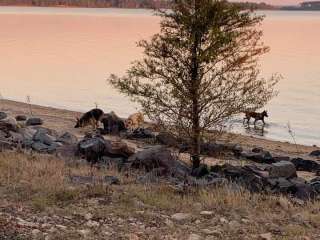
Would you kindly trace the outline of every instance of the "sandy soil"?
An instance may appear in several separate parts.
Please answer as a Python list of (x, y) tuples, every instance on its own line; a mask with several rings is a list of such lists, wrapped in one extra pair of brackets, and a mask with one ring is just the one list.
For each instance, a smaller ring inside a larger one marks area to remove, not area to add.
[[(244, 147), (244, 148), (261, 147), (273, 153), (281, 155), (286, 155), (304, 157), (308, 156), (310, 152), (319, 148), (308, 146), (300, 145), (296, 145), (285, 142), (275, 141), (253, 137), (254, 136), (247, 136), (236, 134), (229, 134), (223, 137), (228, 139), (233, 143), (237, 143)], [(74, 128), (75, 122), (76, 117), (80, 117), (82, 113), (73, 111), (35, 105), (31, 105), (33, 116), (41, 117), (44, 121), (44, 126), (50, 128), (54, 129), (60, 132), (68, 131), (74, 134), (79, 136), (83, 134), (83, 130), (76, 129)], [(25, 103), (7, 100), (0, 100), (0, 111), (4, 111), (11, 116), (15, 116), (21, 114), (30, 116), (30, 105)]]

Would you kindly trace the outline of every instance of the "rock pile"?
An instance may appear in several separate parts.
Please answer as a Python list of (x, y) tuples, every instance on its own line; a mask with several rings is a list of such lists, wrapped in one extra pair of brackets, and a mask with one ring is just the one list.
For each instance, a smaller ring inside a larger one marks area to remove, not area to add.
[(109, 160), (111, 161), (121, 159), (120, 163), (127, 160), (130, 156), (134, 154), (135, 150), (131, 148), (125, 143), (121, 141), (113, 141), (104, 139), (103, 135), (97, 134), (89, 134), (82, 139), (77, 145), (77, 150), (76, 155), (85, 158), (89, 162), (93, 164), (99, 162), (105, 162)]
[[(0, 121), (0, 148), (12, 149), (17, 147), (27, 149), (33, 150), (42, 153), (51, 153), (56, 152), (59, 147), (66, 145), (77, 143), (77, 138), (73, 135), (69, 133), (64, 133), (59, 136), (58, 133), (53, 130), (38, 126), (43, 124), (43, 120), (39, 118), (30, 118), (28, 119), (24, 116), (16, 116), (16, 118), (11, 118), (6, 115), (0, 112), (0, 116), (7, 116)], [(21, 122), (25, 120), (25, 123), (18, 123), (17, 121)]]

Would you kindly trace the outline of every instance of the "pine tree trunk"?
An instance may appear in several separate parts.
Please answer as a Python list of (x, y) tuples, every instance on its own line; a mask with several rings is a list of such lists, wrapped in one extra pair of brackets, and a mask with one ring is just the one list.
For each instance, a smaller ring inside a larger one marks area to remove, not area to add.
[[(193, 120), (193, 124), (192, 135), (193, 133), (192, 140), (192, 147), (193, 145), (192, 154), (192, 161), (193, 169), (198, 168), (200, 165), (201, 144), (200, 139), (200, 128), (199, 119), (198, 115), (195, 114)], [(193, 110), (194, 112), (198, 112), (197, 105), (198, 107), (198, 104), (196, 100), (193, 105), (194, 109)]]
[(199, 68), (198, 51), (201, 45), (200, 36), (199, 30), (196, 23), (197, 23), (199, 4), (196, 0), (195, 3), (195, 23), (193, 27), (193, 46), (191, 51), (192, 53), (191, 66), (192, 96), (192, 161), (193, 169), (200, 167), (200, 156), (201, 152), (200, 145), (200, 138), (201, 134), (200, 125), (199, 98)]

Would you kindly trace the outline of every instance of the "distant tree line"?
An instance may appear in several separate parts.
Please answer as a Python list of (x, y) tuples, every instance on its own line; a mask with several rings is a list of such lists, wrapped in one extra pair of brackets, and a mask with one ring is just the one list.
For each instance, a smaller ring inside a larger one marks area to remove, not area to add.
[(105, 8), (109, 7), (130, 8), (165, 8), (169, 6), (169, 0), (0, 0), (0, 5), (5, 6), (55, 6), (78, 7), (88, 7)]
[[(87, 7), (106, 8), (110, 7), (123, 8), (169, 8), (173, 0), (0, 0), (0, 5), (7, 6), (13, 5), (14, 6), (55, 6), (76, 7)], [(275, 9), (275, 7), (271, 5), (264, 3), (260, 3), (245, 2), (241, 3), (233, 3), (243, 9)]]
[(238, 6), (243, 9), (261, 10), (277, 10), (279, 7), (267, 4), (263, 2), (258, 3), (250, 2), (236, 2), (232, 4), (234, 4)]

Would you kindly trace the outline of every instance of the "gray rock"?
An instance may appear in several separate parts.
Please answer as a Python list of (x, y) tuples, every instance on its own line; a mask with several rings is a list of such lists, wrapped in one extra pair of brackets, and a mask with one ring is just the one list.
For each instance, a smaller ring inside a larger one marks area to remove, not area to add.
[(19, 133), (21, 133), (23, 135), (24, 139), (33, 140), (34, 135), (36, 134), (37, 130), (34, 129), (29, 127), (25, 127), (27, 128), (23, 128), (19, 129)]
[(252, 149), (252, 152), (255, 153), (260, 153), (264, 152), (263, 148), (260, 147), (256, 147)]
[(316, 157), (320, 157), (320, 150), (314, 150), (316, 151), (312, 151), (310, 154), (310, 156)]
[(43, 143), (39, 142), (33, 142), (31, 146), (33, 150), (37, 151), (38, 152), (44, 152), (48, 151), (48, 148), (49, 146)]
[(40, 142), (47, 145), (53, 145), (53, 143), (54, 143), (56, 139), (48, 134), (46, 133), (48, 132), (44, 129), (38, 129), (34, 136), (33, 135), (33, 140), (36, 141)]
[(15, 143), (22, 143), (24, 139), (23, 135), (21, 133), (10, 131), (9, 136), (10, 134), (10, 139), (9, 137), (10, 141), (11, 141)]
[(242, 157), (255, 162), (260, 163), (266, 163), (271, 164), (269, 163), (274, 163), (275, 161), (272, 156), (270, 152), (266, 151), (261, 151), (263, 152), (242, 152), (241, 155)]
[(296, 171), (295, 165), (292, 163), (288, 161), (280, 161), (282, 162), (274, 163), (273, 163), (271, 168), (269, 171), (269, 176), (272, 178), (282, 178), (280, 177), (287, 178), (292, 178), (297, 176)]
[(212, 211), (202, 211), (201, 210), (200, 215), (205, 216), (210, 216), (214, 215), (214, 212)]
[(0, 112), (0, 120), (2, 120), (6, 118), (7, 118), (7, 114), (4, 112)]
[(87, 161), (92, 163), (96, 163), (101, 160), (101, 159), (105, 154), (106, 147), (106, 143), (105, 139), (101, 136), (94, 136), (90, 137), (87, 137), (78, 143), (78, 148), (77, 155), (84, 157)]
[(286, 161), (290, 161), (290, 157), (288, 156), (273, 156), (273, 158), (275, 162)]
[(303, 171), (314, 172), (318, 172), (316, 171), (320, 170), (320, 164), (315, 161), (311, 160), (308, 160), (300, 158), (294, 158), (296, 159), (292, 159), (291, 161), (295, 166), (298, 171)]
[(220, 153), (226, 150), (224, 145), (215, 143), (205, 143), (201, 144), (201, 153), (205, 155), (211, 156), (215, 156)]
[(110, 156), (113, 157), (127, 158), (131, 156), (135, 153), (135, 149), (132, 148), (128, 146), (125, 142), (121, 141), (117, 141), (105, 140), (105, 151), (104, 155)]
[(27, 116), (23, 115), (18, 115), (14, 118), (18, 121), (26, 121), (27, 120)]
[(320, 177), (317, 177), (315, 178), (310, 181), (310, 185), (314, 190), (316, 192), (319, 194), (320, 194)]
[(43, 124), (43, 120), (40, 118), (34, 118), (36, 117), (27, 119), (26, 124), (26, 126), (36, 126), (41, 125)]
[(185, 213), (177, 213), (175, 214), (174, 214), (170, 217), (174, 220), (177, 221), (181, 222), (179, 221), (184, 221), (190, 219), (192, 217), (191, 214)]
[(16, 121), (14, 120), (16, 119), (11, 118), (7, 118), (4, 120), (0, 121), (0, 130), (6, 133), (9, 133), (11, 131), (15, 132), (18, 131), (18, 126)]
[(33, 143), (34, 143), (32, 139), (24, 139), (21, 143), (22, 147), (28, 149), (32, 148)]
[(47, 151), (48, 153), (52, 153), (56, 152), (59, 147), (63, 145), (62, 144), (57, 142), (53, 142), (53, 143), (49, 145)]
[(285, 178), (269, 178), (267, 181), (272, 187), (273, 192), (277, 192), (286, 193), (292, 190), (289, 190), (295, 187), (294, 183), (291, 182)]
[(151, 171), (152, 169), (159, 168), (163, 168), (164, 170), (163, 172), (167, 174), (180, 175), (186, 174), (190, 172), (190, 170), (187, 165), (180, 161), (175, 159), (170, 150), (163, 146), (155, 146), (139, 152), (135, 154), (128, 159), (128, 162), (132, 168), (142, 168), (147, 171)]
[(297, 184), (299, 185), (295, 185), (295, 188), (293, 193), (292, 191), (293, 196), (299, 199), (304, 200), (309, 200), (314, 198), (317, 194), (317, 193), (313, 187), (311, 185), (307, 184)]
[(228, 164), (224, 164), (226, 165), (220, 166), (216, 165), (216, 166), (211, 167), (211, 172), (218, 174), (220, 177), (225, 178), (231, 181), (244, 186), (245, 187), (250, 191), (255, 192), (260, 192), (264, 190), (265, 186), (265, 181), (266, 181), (265, 177), (261, 176), (259, 172), (258, 171), (254, 171), (254, 168), (249, 166), (242, 167), (240, 166), (233, 166)]
[(68, 145), (76, 144), (78, 141), (77, 137), (74, 135), (68, 132), (63, 133), (61, 136), (58, 137), (56, 141), (59, 142), (63, 143), (64, 144), (70, 144)]

